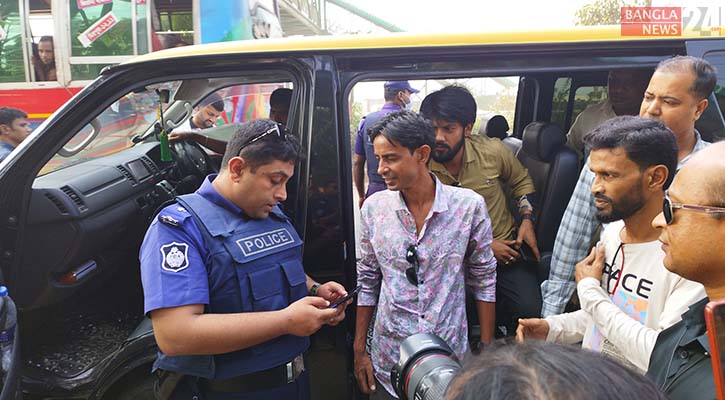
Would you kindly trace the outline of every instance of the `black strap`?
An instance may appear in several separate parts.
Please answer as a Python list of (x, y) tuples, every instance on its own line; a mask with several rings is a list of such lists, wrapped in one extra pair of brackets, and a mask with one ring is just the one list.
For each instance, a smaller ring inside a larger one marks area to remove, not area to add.
[(215, 380), (199, 379), (199, 385), (202, 390), (207, 390), (216, 392), (235, 393), (253, 392), (272, 389), (288, 384), (287, 367), (287, 363), (282, 365), (265, 370), (225, 380)]

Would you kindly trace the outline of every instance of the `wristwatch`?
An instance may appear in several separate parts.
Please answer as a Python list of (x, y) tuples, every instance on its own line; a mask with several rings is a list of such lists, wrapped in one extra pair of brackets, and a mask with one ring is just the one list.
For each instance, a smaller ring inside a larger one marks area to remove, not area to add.
[(533, 223), (535, 224), (536, 223), (536, 219), (533, 213), (525, 213), (527, 214), (522, 214), (520, 217), (523, 223), (523, 220), (529, 220)]
[(309, 294), (313, 296), (317, 296), (317, 292), (321, 286), (319, 283), (316, 283), (312, 285), (309, 291)]

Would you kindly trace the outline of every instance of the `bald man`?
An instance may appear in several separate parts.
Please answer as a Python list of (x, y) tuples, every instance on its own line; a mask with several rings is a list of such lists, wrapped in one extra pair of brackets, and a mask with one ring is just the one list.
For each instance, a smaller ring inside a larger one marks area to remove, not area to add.
[(662, 231), (659, 238), (665, 253), (664, 265), (668, 270), (687, 279), (703, 284), (708, 297), (691, 305), (688, 311), (683, 314), (681, 321), (660, 333), (651, 357), (647, 375), (655, 381), (671, 400), (685, 399), (690, 400), (695, 392), (698, 399), (716, 399), (710, 356), (710, 351), (704, 318), (704, 309), (709, 300), (725, 300), (725, 246), (721, 246), (725, 239), (725, 141), (712, 145), (694, 155), (690, 161), (681, 168), (665, 197), (662, 211), (651, 224)]

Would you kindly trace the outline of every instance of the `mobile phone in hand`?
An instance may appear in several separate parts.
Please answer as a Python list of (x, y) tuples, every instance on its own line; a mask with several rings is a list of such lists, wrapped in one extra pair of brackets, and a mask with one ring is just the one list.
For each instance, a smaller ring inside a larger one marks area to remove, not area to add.
[(342, 304), (351, 298), (352, 298), (361, 290), (361, 286), (357, 286), (356, 288), (351, 291), (345, 296), (341, 298), (330, 304), (328, 308), (335, 308), (341, 304)]
[(519, 252), (521, 256), (521, 259), (528, 262), (537, 262), (536, 256), (533, 251), (531, 247), (525, 242), (522, 242), (520, 249), (519, 247)]

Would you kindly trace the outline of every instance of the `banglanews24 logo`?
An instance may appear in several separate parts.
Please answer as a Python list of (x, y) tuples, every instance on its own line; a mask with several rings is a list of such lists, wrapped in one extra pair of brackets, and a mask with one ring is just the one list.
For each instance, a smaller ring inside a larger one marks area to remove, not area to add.
[(621, 36), (664, 36), (668, 37), (685, 36), (721, 36), (722, 11), (721, 7), (621, 7)]

